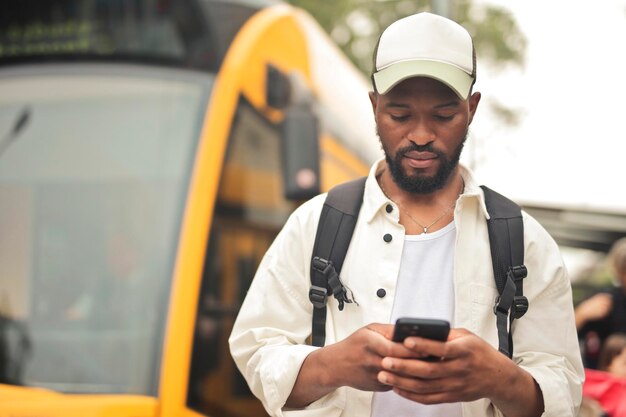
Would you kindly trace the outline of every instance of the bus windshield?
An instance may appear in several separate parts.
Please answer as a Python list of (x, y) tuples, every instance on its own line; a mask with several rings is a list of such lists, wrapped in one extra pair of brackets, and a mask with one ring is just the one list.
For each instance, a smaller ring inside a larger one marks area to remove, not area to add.
[(64, 392), (155, 394), (169, 291), (185, 197), (196, 147), (213, 78), (209, 75), (173, 70), (83, 64), (0, 70), (0, 258), (0, 383), (42, 387)]

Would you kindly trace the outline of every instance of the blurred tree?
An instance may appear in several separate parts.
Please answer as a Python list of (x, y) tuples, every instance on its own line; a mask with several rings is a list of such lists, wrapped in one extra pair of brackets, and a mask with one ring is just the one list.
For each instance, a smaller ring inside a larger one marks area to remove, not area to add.
[[(310, 12), (341, 49), (366, 76), (371, 75), (373, 49), (382, 30), (397, 19), (422, 11), (431, 11), (444, 14), (463, 25), (473, 37), (478, 59), (482, 62), (488, 62), (491, 68), (498, 70), (510, 65), (520, 67), (524, 65), (527, 41), (510, 12), (502, 7), (466, 0), (336, 0), (330, 1), (308, 0), (286, 0), (292, 4)], [(509, 126), (518, 124), (520, 120), (518, 111), (496, 102), (489, 101), (488, 105), (500, 121)], [(480, 67), (477, 75), (480, 77)]]
[(398, 19), (420, 11), (449, 11), (450, 17), (464, 26), (473, 36), (478, 56), (496, 67), (500, 67), (511, 64), (523, 67), (526, 47), (526, 39), (519, 29), (512, 15), (505, 9), (494, 5), (478, 4), (470, 0), (340, 0), (329, 1), (308, 0), (286, 0), (290, 3), (306, 10), (311, 13), (348, 57), (368, 76), (372, 69), (372, 51), (379, 35), (389, 24)]

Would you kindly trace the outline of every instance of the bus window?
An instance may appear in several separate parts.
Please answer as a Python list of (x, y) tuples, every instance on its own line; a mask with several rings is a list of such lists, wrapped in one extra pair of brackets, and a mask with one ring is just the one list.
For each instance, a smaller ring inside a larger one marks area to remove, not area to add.
[[(0, 378), (24, 386), (37, 386), (68, 393), (126, 393), (155, 395), (168, 295), (187, 184), (212, 77), (203, 76), (199, 79), (176, 71), (129, 68), (113, 76), (101, 67), (73, 65), (69, 77), (64, 67), (22, 70), (18, 79), (10, 70), (0, 70), (0, 130), (3, 142), (0, 164), (0, 324), (11, 332), (5, 339), (0, 334), (0, 371), (6, 372)], [(28, 356), (13, 348), (20, 345), (29, 347)]]
[(283, 195), (280, 166), (280, 129), (270, 124), (247, 103), (241, 102), (237, 112), (230, 139), (223, 170), (205, 264), (194, 341), (189, 388), (188, 405), (196, 410), (214, 415), (246, 416), (263, 414), (263, 407), (252, 395), (230, 356), (227, 342), (234, 320), (260, 260), (291, 212), (295, 207), (295, 203), (286, 200)]

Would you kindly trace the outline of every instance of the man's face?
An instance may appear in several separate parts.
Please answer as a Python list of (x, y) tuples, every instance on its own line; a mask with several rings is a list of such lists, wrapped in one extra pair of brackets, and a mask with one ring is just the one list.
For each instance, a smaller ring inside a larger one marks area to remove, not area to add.
[(371, 94), (370, 96), (374, 110), (378, 134), (394, 181), (405, 191), (422, 194), (430, 193), (443, 187), (458, 164), (469, 127), (481, 95), (475, 92), (468, 100), (462, 100), (449, 88), (443, 84), (430, 78), (417, 77), (404, 80), (385, 95)]

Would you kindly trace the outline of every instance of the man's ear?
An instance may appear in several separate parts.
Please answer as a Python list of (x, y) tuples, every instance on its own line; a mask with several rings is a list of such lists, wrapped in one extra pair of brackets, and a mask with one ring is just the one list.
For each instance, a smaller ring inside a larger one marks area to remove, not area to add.
[(470, 118), (469, 123), (471, 124), (473, 120), (474, 115), (478, 107), (481, 98), (481, 94), (480, 92), (476, 92), (472, 94), (468, 100), (469, 104), (469, 108)]
[(372, 105), (372, 108), (375, 115), (376, 113), (377, 103), (378, 97), (378, 93), (374, 92), (375, 91), (370, 91), (369, 94), (370, 101)]

